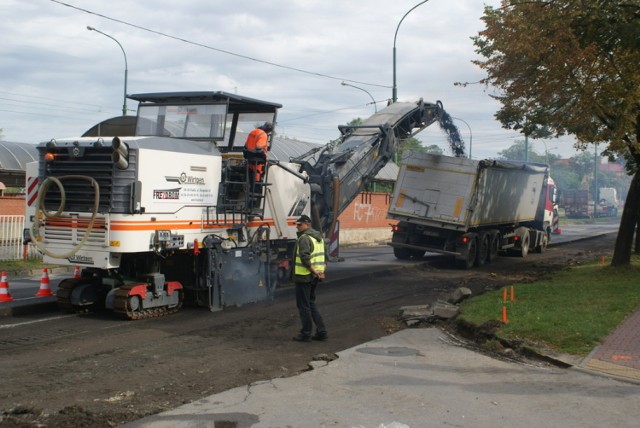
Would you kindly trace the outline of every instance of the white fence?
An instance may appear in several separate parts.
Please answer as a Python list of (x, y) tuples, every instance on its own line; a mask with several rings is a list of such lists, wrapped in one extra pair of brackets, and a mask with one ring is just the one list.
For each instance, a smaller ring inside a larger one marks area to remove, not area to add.
[(23, 232), (25, 225), (25, 216), (19, 215), (0, 215), (0, 261), (5, 260), (20, 260), (24, 258), (42, 258), (36, 248), (31, 244), (25, 247), (23, 244)]

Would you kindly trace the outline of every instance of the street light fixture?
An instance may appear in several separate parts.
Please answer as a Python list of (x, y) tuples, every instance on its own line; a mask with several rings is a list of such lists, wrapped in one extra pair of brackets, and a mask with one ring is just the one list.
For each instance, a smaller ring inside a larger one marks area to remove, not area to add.
[(349, 86), (367, 93), (372, 100), (372, 105), (373, 103), (375, 111), (377, 114), (377, 107), (376, 102), (372, 95), (366, 90), (362, 88), (346, 83), (344, 81), (340, 83), (343, 86)]
[(452, 117), (452, 119), (461, 121), (461, 122), (465, 123), (469, 130), (470, 135), (469, 144), (469, 151), (468, 158), (471, 159), (472, 157), (472, 131), (470, 125), (464, 120), (460, 118), (454, 117)]
[(427, 2), (429, 0), (425, 0), (413, 6), (409, 11), (407, 11), (398, 24), (395, 33), (394, 37), (393, 50), (393, 82), (392, 97), (392, 101), (394, 104), (397, 100), (397, 96), (396, 73), (396, 41), (399, 28), (401, 24), (407, 15), (419, 6)]
[(127, 59), (126, 54), (124, 49), (118, 40), (111, 36), (91, 26), (87, 26), (87, 30), (94, 31), (103, 35), (111, 39), (116, 42), (122, 51), (124, 56), (125, 65), (124, 78), (124, 95), (123, 100), (122, 115), (126, 117), (127, 107), (126, 103), (127, 95), (127, 82), (128, 70)]

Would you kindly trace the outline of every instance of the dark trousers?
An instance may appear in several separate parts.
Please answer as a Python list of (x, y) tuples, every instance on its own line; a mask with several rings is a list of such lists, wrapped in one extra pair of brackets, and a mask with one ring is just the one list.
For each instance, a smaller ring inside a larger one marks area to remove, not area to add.
[(315, 301), (316, 297), (316, 289), (318, 281), (314, 278), (311, 283), (306, 283), (296, 282), (296, 301), (299, 312), (302, 327), (300, 331), (301, 335), (308, 337), (312, 336), (313, 324), (315, 323), (317, 335), (326, 335), (326, 329), (322, 317), (318, 311)]

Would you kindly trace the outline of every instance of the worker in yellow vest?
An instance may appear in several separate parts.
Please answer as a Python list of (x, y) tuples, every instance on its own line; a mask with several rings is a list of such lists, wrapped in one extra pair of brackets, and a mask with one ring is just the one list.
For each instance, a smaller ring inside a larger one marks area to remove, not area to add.
[[(292, 340), (303, 342), (310, 342), (314, 340), (326, 341), (328, 336), (324, 322), (316, 306), (316, 288), (319, 282), (325, 279), (325, 243), (320, 233), (311, 227), (311, 219), (306, 215), (302, 215), (296, 222), (298, 239), (296, 243), (294, 255), (295, 259), (292, 274), (296, 289), (296, 301), (302, 326), (299, 334)], [(314, 323), (316, 328), (316, 333), (312, 336)]]

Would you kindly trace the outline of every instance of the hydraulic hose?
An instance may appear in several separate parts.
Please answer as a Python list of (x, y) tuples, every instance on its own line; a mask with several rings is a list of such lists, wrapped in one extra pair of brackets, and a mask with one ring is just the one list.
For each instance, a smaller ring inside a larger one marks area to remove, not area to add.
[[(29, 234), (32, 241), (42, 253), (53, 258), (62, 259), (71, 257), (77, 253), (84, 245), (91, 234), (99, 206), (100, 194), (99, 183), (93, 178), (88, 176), (74, 175), (56, 177), (50, 177), (46, 178), (40, 187), (36, 203), (36, 215), (33, 223), (29, 230)], [(59, 218), (64, 209), (66, 196), (62, 182), (63, 179), (79, 179), (89, 181), (94, 189), (94, 204), (92, 216), (84, 233), (82, 240), (68, 252), (60, 254), (56, 254), (45, 248), (43, 244), (36, 239), (34, 231), (39, 224), (39, 212), (41, 211), (47, 219), (54, 219)], [(52, 184), (56, 185), (60, 191), (61, 199), (59, 207), (53, 214), (45, 209), (44, 202), (45, 196)]]

